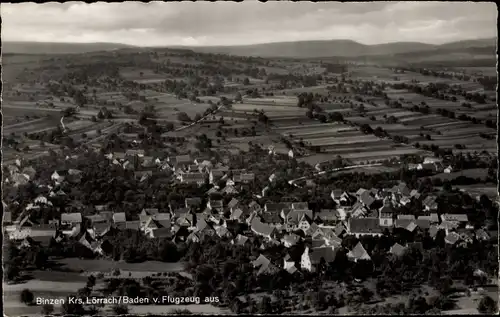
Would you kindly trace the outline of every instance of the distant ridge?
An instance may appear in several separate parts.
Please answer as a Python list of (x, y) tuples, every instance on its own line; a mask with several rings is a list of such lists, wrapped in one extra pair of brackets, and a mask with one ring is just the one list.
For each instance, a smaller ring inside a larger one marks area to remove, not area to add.
[(443, 49), (460, 50), (475, 47), (489, 47), (496, 48), (497, 38), (486, 38), (488, 39), (467, 40), (437, 45), (415, 42), (400, 42), (372, 45), (366, 45), (350, 40), (303, 41), (271, 43), (239, 46), (209, 46), (199, 47), (193, 46), (187, 47), (178, 46), (175, 48), (186, 48), (194, 51), (206, 53), (217, 53), (244, 56), (277, 57), (300, 58), (314, 58), (338, 56), (339, 57), (348, 57), (382, 55), (391, 55), (430, 51)]
[(56, 54), (73, 54), (112, 50), (128, 48), (133, 48), (134, 46), (124, 44), (110, 43), (62, 43), (40, 42), (28, 42), (6, 41), (2, 41), (2, 54), (47, 54), (51, 55)]
[[(300, 41), (294, 42), (283, 42), (236, 46), (163, 46), (163, 48), (184, 49), (202, 53), (215, 53), (242, 56), (276, 57), (291, 58), (354, 57), (373, 56), (405, 56), (405, 54), (441, 54), (449, 52), (473, 54), (475, 51), (495, 55), (497, 42), (497, 38), (487, 38), (485, 39), (465, 40), (438, 45), (416, 42), (399, 42), (371, 45), (362, 44), (351, 40)], [(60, 43), (38, 42), (11, 42), (7, 41), (2, 43), (2, 50), (4, 54), (74, 54), (130, 48), (138, 50), (142, 47), (116, 43)]]

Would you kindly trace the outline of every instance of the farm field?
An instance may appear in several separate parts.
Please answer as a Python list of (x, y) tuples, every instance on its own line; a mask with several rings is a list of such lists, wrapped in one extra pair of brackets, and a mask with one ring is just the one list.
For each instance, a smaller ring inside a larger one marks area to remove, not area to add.
[(457, 172), (447, 173), (442, 173), (434, 175), (430, 178), (439, 178), (443, 180), (443, 181), (447, 180), (451, 180), (456, 178), (462, 176), (473, 178), (479, 178), (483, 179), (487, 177), (488, 171), (487, 169), (483, 169), (477, 168), (475, 169), (468, 169)]

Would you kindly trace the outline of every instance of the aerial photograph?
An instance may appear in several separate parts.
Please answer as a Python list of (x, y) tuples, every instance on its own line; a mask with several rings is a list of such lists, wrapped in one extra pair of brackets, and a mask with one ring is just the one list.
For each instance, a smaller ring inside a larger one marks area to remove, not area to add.
[(3, 316), (37, 316), (284, 315), (496, 315), (499, 311), (498, 192), (497, 7), (494, 2), (299, 2), (233, 1), (87, 3), (83, 2), (9, 3), (1, 4), (2, 74), (2, 211)]

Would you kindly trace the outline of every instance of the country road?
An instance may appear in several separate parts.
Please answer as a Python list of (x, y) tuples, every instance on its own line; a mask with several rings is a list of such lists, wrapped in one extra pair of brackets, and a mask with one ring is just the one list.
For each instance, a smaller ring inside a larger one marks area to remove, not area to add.
[(339, 168), (337, 168), (325, 171), (321, 171), (313, 174), (311, 177), (305, 176), (287, 181), (290, 185), (294, 185), (298, 187), (300, 187), (294, 183), (300, 180), (310, 179), (311, 178), (319, 175), (323, 175), (329, 173), (339, 171), (351, 169), (363, 167), (369, 167), (382, 166), (382, 163), (376, 163), (372, 164), (368, 164), (352, 165)]

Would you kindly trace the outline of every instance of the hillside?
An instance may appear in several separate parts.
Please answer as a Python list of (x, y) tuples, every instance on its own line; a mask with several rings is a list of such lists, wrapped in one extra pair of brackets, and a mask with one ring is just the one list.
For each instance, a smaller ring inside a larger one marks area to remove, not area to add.
[(129, 45), (112, 43), (61, 43), (39, 42), (11, 42), (7, 41), (2, 43), (2, 54), (13, 54), (11, 53), (19, 54), (73, 54), (113, 50), (134, 47)]
[(468, 49), (474, 47), (491, 47), (494, 53), (496, 46), (496, 38), (489, 39), (469, 40), (437, 45), (415, 42), (401, 42), (373, 45), (366, 45), (354, 41), (348, 40), (310, 41), (286, 42), (261, 44), (241, 46), (222, 46), (200, 47), (190, 47), (188, 48), (199, 52), (210, 53), (218, 53), (243, 56), (278, 57), (299, 58), (332, 57), (332, 56), (345, 57), (388, 55), (422, 52), (430, 52), (443, 49), (448, 50), (457, 50)]

